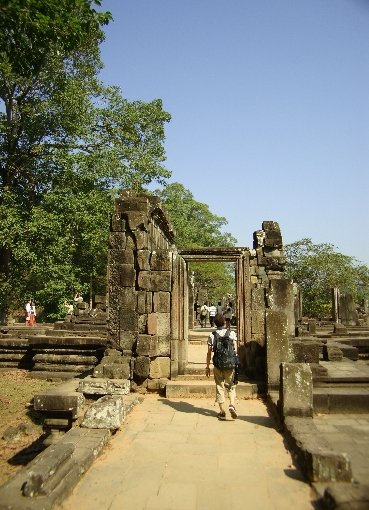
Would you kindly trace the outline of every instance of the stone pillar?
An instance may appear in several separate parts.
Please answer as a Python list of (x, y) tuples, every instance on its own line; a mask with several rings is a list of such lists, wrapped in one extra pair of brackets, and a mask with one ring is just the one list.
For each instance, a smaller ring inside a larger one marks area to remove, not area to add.
[(180, 371), (178, 369), (179, 365), (179, 339), (180, 335), (179, 333), (180, 299), (179, 271), (180, 257), (176, 252), (174, 252), (173, 259), (173, 272), (172, 276), (173, 280), (172, 284), (171, 309), (171, 378), (175, 379)]
[(267, 293), (267, 297), (268, 307), (272, 310), (285, 312), (287, 319), (287, 334), (290, 336), (295, 336), (295, 327), (294, 304), (294, 297), (293, 284), (291, 280), (283, 279), (276, 280), (271, 280), (269, 286)]
[(112, 216), (109, 244), (108, 273), (108, 341), (115, 347), (122, 351), (124, 356), (132, 361), (134, 378), (137, 384), (154, 389), (160, 386), (159, 379), (170, 377), (171, 355), (171, 308), (173, 255), (172, 250), (173, 232), (157, 197), (127, 190), (117, 199), (115, 212)]
[(281, 380), (279, 397), (280, 409), (283, 418), (288, 416), (313, 417), (313, 388), (312, 373), (309, 364), (305, 363), (287, 363), (283, 362), (280, 366), (280, 380)]
[(279, 388), (279, 378), (280, 376), (279, 369), (281, 362), (289, 362), (288, 329), (288, 323), (287, 316), (284, 312), (267, 309), (265, 314), (266, 326), (266, 345), (267, 379), (268, 389), (275, 389)]
[(339, 308), (340, 296), (339, 289), (337, 288), (332, 288), (332, 317), (334, 322), (337, 323), (339, 322), (340, 314)]
[(358, 325), (358, 312), (356, 308), (356, 305), (351, 294), (342, 294), (339, 299), (339, 306), (341, 323), (346, 326), (354, 326)]

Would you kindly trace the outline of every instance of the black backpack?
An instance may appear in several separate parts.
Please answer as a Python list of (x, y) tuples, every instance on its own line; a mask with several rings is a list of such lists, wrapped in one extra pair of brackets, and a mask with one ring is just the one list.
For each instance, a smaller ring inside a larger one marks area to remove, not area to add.
[(237, 364), (236, 357), (236, 353), (234, 347), (234, 341), (230, 337), (228, 329), (223, 337), (216, 331), (213, 332), (214, 339), (213, 348), (214, 353), (213, 358), (213, 362), (214, 366), (221, 370), (234, 369)]

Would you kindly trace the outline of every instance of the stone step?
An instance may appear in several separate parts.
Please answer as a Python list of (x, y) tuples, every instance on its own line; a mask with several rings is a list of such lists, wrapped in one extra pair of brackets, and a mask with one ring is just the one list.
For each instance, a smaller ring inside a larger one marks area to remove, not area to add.
[(327, 387), (314, 387), (313, 394), (313, 403), (314, 413), (333, 414), (354, 414), (369, 413), (369, 386), (349, 386), (329, 386)]
[(89, 346), (93, 345), (98, 346), (106, 346), (106, 339), (102, 337), (98, 336), (78, 336), (74, 335), (66, 336), (61, 336), (41, 335), (29, 339), (29, 346), (45, 345), (49, 346), (53, 345), (58, 346), (78, 346), (80, 349), (84, 346)]
[[(213, 379), (203, 380), (180, 380), (176, 380), (168, 381), (166, 388), (166, 398), (189, 398), (193, 397), (198, 398), (215, 398), (215, 384)], [(259, 383), (239, 382), (236, 391), (238, 399), (250, 399), (257, 398), (264, 394), (265, 390)]]

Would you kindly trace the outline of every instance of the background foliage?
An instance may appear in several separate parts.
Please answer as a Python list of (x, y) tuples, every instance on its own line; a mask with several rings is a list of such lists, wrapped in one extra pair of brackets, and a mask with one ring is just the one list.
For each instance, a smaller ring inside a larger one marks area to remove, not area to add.
[(104, 290), (109, 219), (118, 190), (127, 187), (140, 190), (153, 181), (163, 183), (171, 174), (164, 166), (164, 124), (171, 119), (159, 99), (149, 102), (124, 100), (118, 87), (104, 87), (98, 79), (101, 64), (99, 45), (104, 38), (103, 25), (111, 20), (110, 13), (99, 12), (93, 7), (100, 7), (100, 0), (10, 0), (0, 2), (0, 311), (4, 313), (21, 308), (30, 296), (44, 308), (44, 315), (52, 319), (61, 314), (64, 300), (70, 300), (77, 289), (86, 294), (92, 280), (94, 293)]
[(369, 296), (369, 269), (366, 265), (359, 263), (355, 258), (336, 252), (334, 246), (328, 243), (314, 244), (311, 239), (306, 238), (290, 244), (285, 245), (285, 252), (288, 262), (286, 268), (286, 276), (293, 279), (301, 288), (303, 297), (303, 313), (312, 317), (331, 317), (331, 290), (335, 287), (339, 288), (341, 293), (350, 293), (358, 303)]
[[(195, 200), (193, 194), (180, 183), (170, 183), (160, 190), (155, 190), (155, 195), (159, 196), (164, 204), (176, 233), (175, 241), (177, 248), (226, 247), (235, 246), (236, 240), (230, 233), (221, 231), (227, 223), (226, 218), (214, 215), (209, 209), (208, 205)], [(199, 292), (208, 296), (208, 300), (215, 303), (227, 294), (235, 295), (235, 286), (234, 263), (202, 262), (200, 263), (190, 263), (189, 268), (194, 274), (195, 293)]]

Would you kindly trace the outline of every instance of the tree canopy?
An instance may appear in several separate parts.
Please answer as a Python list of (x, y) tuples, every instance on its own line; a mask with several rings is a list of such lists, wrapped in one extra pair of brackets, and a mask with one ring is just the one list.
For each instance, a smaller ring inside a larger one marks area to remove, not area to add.
[(110, 13), (95, 10), (102, 5), (99, 0), (10, 0), (0, 2), (0, 306), (0, 310), (15, 308), (31, 295), (50, 312), (76, 289), (87, 291), (92, 276), (96, 280), (105, 274), (109, 217), (117, 190), (124, 188), (142, 189), (151, 182), (164, 183), (171, 173), (164, 167), (164, 126), (171, 116), (164, 111), (161, 100), (130, 102), (123, 98), (119, 88), (104, 86), (97, 77), (101, 67), (99, 45), (104, 39), (103, 26), (112, 19)]
[(303, 312), (313, 317), (326, 317), (331, 315), (331, 289), (337, 287), (343, 293), (349, 293), (358, 301), (369, 297), (369, 268), (352, 257), (337, 252), (332, 244), (327, 243), (315, 244), (310, 238), (306, 238), (284, 246), (287, 259), (286, 276), (293, 279), (301, 288), (303, 297)]
[[(162, 201), (167, 211), (175, 231), (175, 243), (178, 248), (213, 247), (228, 247), (235, 246), (236, 240), (230, 233), (221, 231), (227, 223), (226, 218), (215, 215), (209, 209), (207, 204), (196, 201), (192, 193), (180, 183), (177, 182), (165, 185), (163, 189), (154, 192)], [(195, 290), (206, 289), (209, 300), (216, 302), (226, 294), (235, 294), (234, 271), (233, 264), (213, 262), (189, 263), (189, 270), (194, 272)]]

